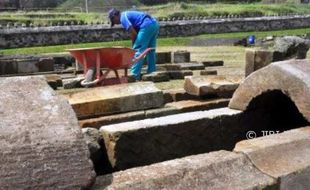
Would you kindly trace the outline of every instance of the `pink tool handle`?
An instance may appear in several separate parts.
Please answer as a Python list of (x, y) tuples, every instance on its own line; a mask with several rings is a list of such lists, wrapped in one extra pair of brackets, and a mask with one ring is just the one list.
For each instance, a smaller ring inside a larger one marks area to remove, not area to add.
[(155, 50), (155, 48), (147, 48), (143, 53), (142, 51), (142, 55), (141, 53), (138, 57), (134, 58), (133, 59), (131, 64), (133, 64), (137, 62), (146, 56), (147, 54), (148, 53), (153, 50)]

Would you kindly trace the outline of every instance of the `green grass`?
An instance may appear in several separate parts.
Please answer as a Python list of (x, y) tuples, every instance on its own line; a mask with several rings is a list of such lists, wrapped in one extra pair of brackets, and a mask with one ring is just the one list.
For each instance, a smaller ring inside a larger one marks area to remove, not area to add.
[[(284, 14), (291, 13), (310, 14), (310, 6), (305, 4), (262, 4), (258, 3), (246, 4), (227, 4), (217, 3), (213, 4), (201, 3), (167, 3), (167, 4), (152, 6), (138, 6), (138, 10), (145, 11), (157, 17), (199, 16), (216, 16), (234, 14), (232, 15), (252, 16), (263, 15)], [(46, 25), (51, 23), (55, 24), (55, 23), (67, 21), (67, 22), (74, 21), (79, 21), (83, 23), (88, 23), (107, 22), (107, 9), (118, 4), (113, 1), (107, 1), (97, 2), (100, 4), (94, 6), (98, 12), (92, 12), (87, 14), (83, 12), (76, 12), (79, 11), (76, 7), (83, 7), (84, 3), (84, 0), (75, 0), (73, 1), (68, 1), (53, 11), (24, 12), (20, 11), (14, 13), (10, 12), (0, 12), (0, 23), (14, 22), (25, 23), (31, 22), (34, 24)], [(137, 4), (135, 1), (130, 1), (120, 0), (118, 5), (126, 4), (126, 7), (122, 6), (119, 8), (123, 10), (132, 5)]]
[[(189, 37), (164, 38), (158, 40), (158, 47), (165, 46), (185, 46), (189, 44), (193, 38), (203, 39), (226, 38), (232, 38), (245, 37), (249, 35), (256, 35), (257, 38), (260, 38), (272, 35), (274, 36), (295, 35), (301, 35), (305, 34), (310, 33), (310, 28), (304, 28), (306, 29), (283, 30), (279, 31), (249, 32), (228, 33), (214, 34), (206, 34), (197, 36)], [(130, 47), (132, 43), (128, 40), (123, 41), (106, 42), (88, 43), (76, 44), (62, 45), (50, 46), (36, 47), (24, 48), (8, 49), (0, 50), (0, 54), (6, 55), (23, 54), (32, 54), (51, 53), (55, 53), (64, 52), (68, 49), (77, 48), (102, 47), (108, 47), (117, 46)]]
[(105, 20), (106, 20), (104, 15), (103, 14), (95, 13), (75, 13), (73, 12), (69, 13), (47, 12), (49, 11), (27, 12), (17, 11), (19, 12), (12, 13), (4, 12), (0, 13), (0, 23), (6, 23), (10, 22), (15, 23), (15, 22), (28, 24), (32, 23), (36, 25), (40, 24), (41, 25), (46, 25), (51, 23), (56, 24), (59, 22), (63, 23), (64, 22), (68, 22), (70, 23), (72, 21), (84, 23), (89, 23), (93, 22), (94, 23), (101, 22)]
[(244, 4), (224, 4), (220, 3), (210, 4), (200, 4), (188, 3), (190, 4), (182, 3), (168, 3), (168, 4), (149, 7), (140, 7), (143, 9), (147, 10), (154, 15), (158, 17), (163, 17), (186, 16), (212, 16), (227, 15), (229, 14), (246, 16), (263, 15), (284, 14), (291, 13), (310, 14), (310, 6), (302, 4), (262, 4), (258, 3)]

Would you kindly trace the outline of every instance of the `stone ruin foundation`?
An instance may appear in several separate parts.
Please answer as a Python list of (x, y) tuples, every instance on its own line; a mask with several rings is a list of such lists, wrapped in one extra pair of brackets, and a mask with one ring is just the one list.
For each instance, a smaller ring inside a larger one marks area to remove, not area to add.
[[(35, 76), (0, 78), (0, 112), (1, 160), (0, 183), (4, 189), (161, 189), (308, 189), (310, 181), (310, 60), (290, 60), (273, 63), (252, 73), (245, 80), (221, 76), (187, 76), (184, 83), (184, 89), (164, 92), (156, 88), (152, 82), (142, 82), (106, 87), (95, 88), (59, 95), (48, 86), (46, 77)], [(171, 67), (180, 68), (184, 63), (162, 64), (166, 69)], [(187, 53), (184, 58), (188, 59)]]

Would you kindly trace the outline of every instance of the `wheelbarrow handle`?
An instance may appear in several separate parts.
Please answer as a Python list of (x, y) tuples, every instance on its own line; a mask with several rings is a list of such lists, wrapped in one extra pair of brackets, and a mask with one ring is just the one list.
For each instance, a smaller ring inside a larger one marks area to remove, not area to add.
[(153, 50), (155, 50), (155, 48), (148, 48), (142, 52), (138, 57), (134, 58), (133, 57), (132, 64), (133, 64), (144, 58), (147, 54), (148, 53)]

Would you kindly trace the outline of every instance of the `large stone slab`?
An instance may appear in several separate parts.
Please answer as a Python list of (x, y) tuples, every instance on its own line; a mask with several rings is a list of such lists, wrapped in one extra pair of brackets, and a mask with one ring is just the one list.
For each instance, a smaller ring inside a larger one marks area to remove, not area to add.
[(115, 170), (121, 170), (137, 166), (146, 165), (153, 163), (176, 158), (188, 155), (202, 153), (222, 149), (233, 149), (234, 143), (242, 139), (234, 133), (240, 132), (240, 125), (239, 125), (241, 113), (238, 111), (225, 108), (206, 111), (200, 111), (169, 116), (130, 122), (121, 123), (113, 125), (101, 126), (100, 131), (104, 138), (109, 159), (112, 166)]
[(235, 151), (245, 153), (250, 159), (253, 164), (261, 171), (277, 179), (280, 184), (280, 189), (299, 189), (303, 190), (309, 189), (310, 175), (310, 127), (305, 127), (274, 135), (272, 135), (250, 140), (242, 141), (236, 144)]
[(75, 114), (71, 107), (65, 99), (58, 96), (48, 85), (44, 77), (16, 77), (12, 78), (0, 78), (0, 119), (0, 179), (1, 189), (79, 189), (89, 187), (94, 180), (95, 174), (89, 156), (89, 152), (78, 124)]
[(69, 94), (65, 95), (79, 118), (92, 117), (100, 115), (106, 115), (110, 114), (117, 113), (154, 108), (163, 106), (164, 99), (163, 98), (163, 92), (155, 87), (154, 83), (150, 82), (141, 82), (137, 83), (133, 83), (93, 88), (86, 91)]
[(114, 173), (112, 174), (98, 177), (96, 183), (92, 189), (93, 190), (114, 189), (118, 190), (123, 189), (168, 189), (175, 190), (202, 189), (226, 189), (235, 190), (264, 189), (276, 189), (277, 185), (275, 180), (259, 171), (244, 155), (225, 151), (219, 151), (206, 154), (202, 154), (169, 161), (156, 164), (144, 167), (136, 168)]
[(288, 61), (278, 62), (273, 63), (259, 70), (247, 77), (244, 81), (238, 88), (234, 94), (232, 99), (229, 105), (230, 108), (242, 110), (246, 110), (252, 100), (256, 97), (266, 92), (277, 90), (284, 92), (295, 104), (301, 114), (310, 122), (310, 60), (289, 60)]
[(184, 89), (185, 89), (187, 93), (198, 96), (204, 96), (213, 95), (221, 97), (231, 97), (232, 95), (239, 85), (241, 79), (237, 77), (219, 76), (193, 76), (189, 77), (186, 77), (185, 80)]

